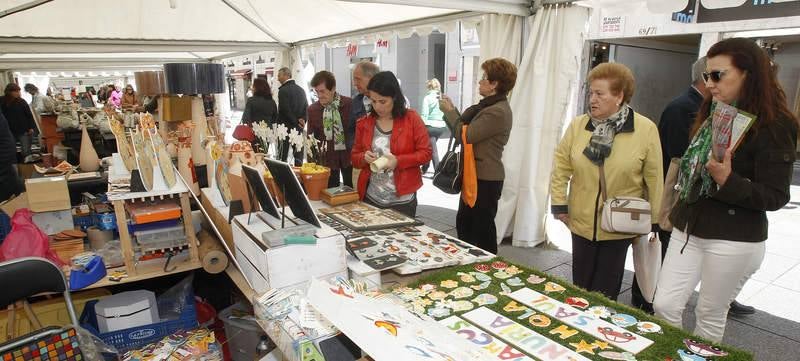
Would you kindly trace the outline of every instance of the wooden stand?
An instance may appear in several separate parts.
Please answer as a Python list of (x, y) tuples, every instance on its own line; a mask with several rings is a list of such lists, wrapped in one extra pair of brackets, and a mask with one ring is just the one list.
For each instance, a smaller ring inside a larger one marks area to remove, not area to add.
[[(129, 276), (118, 282), (111, 282), (106, 279), (91, 286), (114, 284), (163, 276), (168, 274), (186, 271), (202, 267), (198, 249), (198, 241), (195, 235), (191, 212), (188, 187), (179, 179), (170, 190), (156, 190), (149, 192), (136, 192), (109, 195), (109, 200), (113, 204), (118, 228), (125, 270)], [(128, 230), (128, 217), (125, 207), (126, 203), (141, 202), (179, 198), (185, 234), (188, 246), (189, 256), (187, 260), (170, 265), (171, 270), (165, 271), (163, 266), (149, 265), (138, 267), (134, 254), (134, 246), (132, 238)], [(114, 163), (113, 168), (109, 175), (110, 182), (121, 170)]]

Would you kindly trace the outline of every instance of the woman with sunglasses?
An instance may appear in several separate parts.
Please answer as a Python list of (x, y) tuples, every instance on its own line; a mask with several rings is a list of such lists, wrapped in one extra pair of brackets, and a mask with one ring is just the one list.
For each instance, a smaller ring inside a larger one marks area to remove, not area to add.
[[(655, 314), (677, 327), (682, 327), (682, 315), (688, 299), (699, 282), (701, 286), (695, 311), (696, 317), (695, 335), (717, 342), (722, 342), (730, 303), (739, 292), (744, 283), (759, 267), (764, 258), (768, 224), (766, 212), (781, 209), (790, 199), (789, 188), (792, 176), (798, 129), (797, 120), (788, 109), (785, 94), (779, 85), (767, 54), (750, 39), (731, 38), (712, 45), (707, 54), (707, 69), (704, 76), (710, 96), (706, 96), (696, 119), (691, 142), (681, 161), (681, 170), (678, 181), (679, 198), (670, 215), (674, 228), (660, 277), (654, 302)], [(757, 117), (736, 150), (728, 149), (720, 160), (711, 154), (712, 139), (711, 114), (718, 103), (731, 105)]]

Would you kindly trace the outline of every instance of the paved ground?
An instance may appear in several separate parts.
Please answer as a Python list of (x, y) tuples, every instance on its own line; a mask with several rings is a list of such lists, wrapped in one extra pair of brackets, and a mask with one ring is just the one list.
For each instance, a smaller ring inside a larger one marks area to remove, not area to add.
[[(800, 239), (797, 235), (800, 216), (800, 164), (795, 171), (795, 184), (792, 188), (791, 203), (782, 210), (768, 214), (770, 222), (770, 237), (767, 242), (767, 254), (761, 268), (747, 283), (737, 299), (743, 303), (755, 306), (758, 310), (755, 315), (729, 319), (723, 343), (749, 350), (755, 354), (756, 360), (771, 361), (797, 360), (800, 349), (800, 273)], [(565, 279), (571, 280), (571, 250), (568, 230), (560, 225), (554, 223), (548, 226), (549, 242), (534, 248), (518, 248), (505, 243), (500, 246), (499, 255), (518, 263), (536, 268)], [(425, 185), (419, 194), (418, 218), (434, 228), (455, 236), (455, 212), (459, 197), (444, 194), (431, 185), (429, 179), (425, 179)], [(633, 275), (630, 255), (619, 301), (630, 305), (630, 289)], [(694, 324), (694, 308), (697, 296), (695, 292), (685, 314), (685, 327), (691, 330)]]

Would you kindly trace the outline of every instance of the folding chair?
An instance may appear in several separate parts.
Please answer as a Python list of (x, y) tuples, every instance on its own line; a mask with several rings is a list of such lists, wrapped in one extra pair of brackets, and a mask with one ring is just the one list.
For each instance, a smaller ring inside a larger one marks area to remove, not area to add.
[[(0, 263), (0, 309), (4, 308), (28, 297), (45, 293), (62, 293), (71, 322), (76, 327), (79, 323), (72, 302), (66, 278), (60, 268), (51, 262), (43, 258), (33, 257), (25, 257)], [(74, 330), (66, 330), (50, 327), (9, 341), (4, 344), (0, 345), (0, 358), (6, 353), (36, 342), (46, 341), (55, 338), (60, 339), (63, 332), (68, 337), (74, 337)], [(29, 305), (25, 302), (25, 308), (37, 328), (42, 326), (35, 319)], [(13, 314), (8, 314), (11, 319)]]

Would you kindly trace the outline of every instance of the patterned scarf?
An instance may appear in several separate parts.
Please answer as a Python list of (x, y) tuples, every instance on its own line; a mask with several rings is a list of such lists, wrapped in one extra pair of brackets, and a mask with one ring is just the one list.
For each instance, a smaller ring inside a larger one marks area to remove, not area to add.
[[(710, 174), (705, 166), (709, 159), (713, 142), (712, 135), (712, 116), (709, 116), (705, 121), (692, 140), (687, 150), (682, 157), (680, 165), (680, 170), (676, 187), (680, 191), (680, 200), (687, 201), (690, 197), (691, 192), (691, 202), (696, 201), (701, 195), (706, 196), (710, 196), (715, 184)], [(698, 191), (694, 185), (700, 179), (701, 183)], [(713, 105), (711, 113), (713, 115)]]
[(589, 143), (582, 153), (593, 163), (597, 165), (602, 165), (611, 152), (615, 135), (621, 130), (631, 110), (628, 104), (624, 104), (619, 111), (611, 115), (608, 119), (600, 120), (595, 118), (590, 115), (594, 130)]
[(341, 115), (339, 109), (341, 99), (339, 94), (335, 93), (333, 101), (323, 107), (323, 117), (322, 115), (324, 132), (326, 140), (330, 141), (334, 140), (334, 150), (338, 151), (341, 150), (346, 150), (345, 139)]

